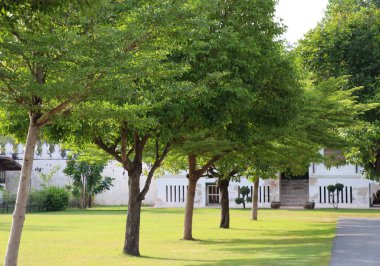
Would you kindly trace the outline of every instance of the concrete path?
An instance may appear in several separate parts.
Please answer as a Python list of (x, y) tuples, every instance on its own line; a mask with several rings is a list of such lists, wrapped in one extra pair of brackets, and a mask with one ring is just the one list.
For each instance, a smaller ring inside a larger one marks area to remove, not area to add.
[(367, 266), (380, 265), (380, 219), (339, 219), (336, 234), (333, 245), (332, 258), (329, 266)]

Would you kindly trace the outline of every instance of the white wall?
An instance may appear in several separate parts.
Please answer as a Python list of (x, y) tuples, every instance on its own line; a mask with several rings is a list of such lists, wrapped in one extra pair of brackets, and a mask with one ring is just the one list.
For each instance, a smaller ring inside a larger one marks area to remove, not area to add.
[[(71, 178), (64, 174), (63, 171), (66, 166), (66, 158), (61, 156), (61, 151), (58, 145), (55, 146), (55, 151), (50, 154), (47, 144), (42, 144), (42, 152), (39, 156), (36, 152), (33, 164), (31, 182), (31, 190), (39, 190), (43, 181), (40, 177), (41, 173), (50, 173), (55, 166), (59, 167), (59, 169), (52, 177), (50, 184), (56, 186), (63, 187), (72, 183)], [(110, 190), (104, 192), (98, 195), (94, 199), (94, 203), (101, 205), (127, 205), (128, 201), (128, 176), (120, 164), (115, 161), (110, 161), (104, 170), (102, 174), (114, 178), (113, 185)], [(6, 187), (11, 195), (15, 195), (17, 191), (20, 172), (6, 172)], [(14, 153), (20, 159), (16, 160), (22, 165), (23, 149), (22, 145), (18, 145), (17, 150), (17, 154), (13, 152), (13, 145), (9, 143), (5, 145), (5, 155), (11, 157)], [(154, 205), (155, 193), (155, 183), (153, 181), (144, 201), (143, 204), (150, 205)], [(145, 182), (146, 177), (143, 176), (141, 180), (141, 187)]]
[[(159, 177), (156, 181), (157, 192), (155, 200), (155, 207), (185, 207), (186, 199), (186, 195), (188, 180), (184, 172), (178, 175), (166, 175)], [(260, 180), (259, 186), (261, 186), (262, 194), (262, 202), (259, 203), (259, 207), (270, 207), (268, 200), (267, 188), (269, 187), (270, 193), (270, 201), (279, 201), (279, 186), (278, 180)], [(208, 207), (206, 198), (207, 194), (206, 189), (207, 184), (217, 183), (215, 178), (200, 178), (197, 184), (196, 189), (194, 207)], [(229, 189), (229, 195), (230, 207), (235, 208), (242, 208), (242, 206), (235, 203), (235, 200), (238, 196), (238, 187), (245, 186), (251, 187), (254, 184), (245, 178), (241, 178), (241, 182), (230, 182)], [(264, 197), (263, 187), (265, 187), (265, 203), (264, 201)], [(170, 198), (170, 188), (172, 192)]]
[[(339, 206), (343, 208), (365, 208), (369, 207), (369, 200), (370, 194), (369, 187), (372, 186), (371, 193), (378, 188), (373, 181), (368, 180), (362, 177), (362, 169), (352, 165), (328, 168), (321, 164), (311, 164), (309, 170), (309, 200), (315, 202), (317, 208), (331, 208), (332, 204), (324, 203), (320, 203), (319, 192), (319, 187), (324, 187), (331, 184), (341, 183), (348, 187), (352, 186), (353, 203), (340, 203)], [(186, 173), (184, 172), (178, 175), (165, 175), (153, 180), (149, 191), (143, 204), (152, 205), (159, 207), (185, 207), (185, 201), (182, 193), (177, 193), (180, 187), (182, 192), (187, 185)], [(61, 152), (58, 146), (55, 146), (55, 151), (50, 154), (47, 144), (42, 145), (42, 154), (36, 156), (34, 162), (31, 183), (31, 188), (36, 190), (41, 187), (42, 181), (40, 177), (40, 173), (49, 173), (54, 166), (59, 166), (59, 170), (53, 177), (51, 181), (51, 185), (62, 186), (71, 184), (70, 178), (63, 173), (66, 163), (66, 158), (61, 157)], [(127, 205), (128, 201), (128, 178), (126, 173), (119, 163), (111, 161), (104, 170), (103, 175), (109, 176), (115, 178), (113, 187), (108, 191), (96, 196), (94, 200), (95, 204), (104, 205)], [(196, 190), (195, 207), (206, 207), (206, 187), (207, 183), (215, 183), (216, 179), (201, 178), (198, 182)], [(242, 207), (235, 204), (235, 198), (238, 197), (238, 186), (252, 186), (251, 182), (242, 177), (241, 182), (231, 182), (229, 188), (229, 197), (231, 207)], [(270, 201), (279, 201), (279, 182), (277, 178), (276, 180), (260, 180), (260, 186), (270, 187)], [(7, 182), (6, 187), (14, 195), (17, 191), (19, 172), (6, 172), (6, 178)], [(10, 143), (5, 145), (6, 155), (11, 157), (17, 149), (18, 162), (22, 164), (23, 147), (19, 144), (15, 150)], [(174, 186), (176, 186), (177, 197), (175, 202), (172, 194), (172, 202), (166, 200), (166, 186), (171, 186), (174, 194)], [(258, 205), (262, 208), (269, 207), (269, 202), (262, 202)], [(143, 176), (140, 183), (142, 188), (146, 177)]]

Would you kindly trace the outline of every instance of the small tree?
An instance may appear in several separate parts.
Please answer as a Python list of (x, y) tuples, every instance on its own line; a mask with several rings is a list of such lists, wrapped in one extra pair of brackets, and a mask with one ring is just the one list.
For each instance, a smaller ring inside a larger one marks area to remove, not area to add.
[(247, 202), (251, 202), (251, 198), (247, 196), (250, 194), (250, 190), (248, 186), (244, 186), (240, 188), (239, 194), (240, 194), (238, 198), (235, 198), (235, 203), (241, 205), (239, 204), (243, 204), (243, 208), (245, 209), (245, 203)]
[[(334, 185), (329, 185), (328, 184), (327, 189), (329, 193), (330, 200), (332, 203), (334, 208), (338, 208), (339, 198), (340, 194), (342, 191), (344, 187), (344, 185), (340, 183), (338, 183)], [(336, 199), (338, 200), (335, 200), (335, 195), (336, 195)], [(336, 193), (335, 192), (336, 190)]]
[(81, 161), (71, 158), (68, 162), (66, 168), (64, 169), (64, 173), (70, 176), (73, 180), (73, 191), (79, 191), (81, 201), (80, 208), (92, 207), (92, 202), (93, 196), (97, 195), (106, 190), (109, 190), (112, 185), (113, 178), (107, 176), (103, 177), (101, 174), (104, 169), (106, 163)]
[(57, 165), (53, 167), (52, 168), (49, 172), (45, 173), (41, 172), (40, 174), (39, 172), (39, 177), (41, 178), (42, 182), (41, 187), (45, 189), (46, 188), (50, 186), (50, 184), (51, 180), (56, 173), (60, 170), (60, 166), (58, 165)]

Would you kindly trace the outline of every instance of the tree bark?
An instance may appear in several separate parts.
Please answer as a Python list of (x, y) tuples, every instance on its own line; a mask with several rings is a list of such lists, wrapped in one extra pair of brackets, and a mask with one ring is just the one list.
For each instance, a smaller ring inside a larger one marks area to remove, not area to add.
[(256, 179), (254, 183), (254, 188), (252, 198), (252, 220), (257, 220), (258, 218), (258, 200), (259, 182), (259, 178), (256, 178)]
[(124, 248), (123, 247), (123, 252), (130, 255), (135, 256), (140, 256), (139, 247), (140, 222), (141, 204), (142, 202), (139, 196), (140, 192), (140, 177), (142, 173), (142, 167), (141, 163), (129, 173), (129, 193), (128, 208), (126, 228)]
[(88, 206), (87, 204), (88, 208), (92, 208), (92, 196), (93, 195), (89, 194), (88, 199)]
[(86, 191), (86, 177), (83, 176), (82, 179), (82, 193), (81, 202), (82, 200), (81, 204), (81, 208), (84, 209), (86, 208), (87, 199), (86, 194), (87, 194)]
[(230, 221), (229, 204), (229, 196), (228, 189), (230, 180), (228, 179), (224, 179), (220, 180), (220, 178), (218, 183), (221, 195), (221, 215), (220, 228), (229, 228)]
[(375, 167), (375, 175), (380, 176), (380, 150), (376, 155), (375, 165), (374, 169)]
[(24, 222), (30, 183), (32, 169), (36, 144), (40, 127), (35, 123), (35, 119), (31, 114), (30, 120), (24, 155), (22, 168), (20, 176), (15, 209), (13, 215), (12, 225), (5, 258), (4, 263), (5, 266), (13, 266), (17, 265), (18, 254)]
[(183, 240), (194, 240), (192, 236), (192, 224), (193, 216), (194, 202), (196, 189), (197, 179), (195, 179), (190, 176), (189, 175), (189, 180), (188, 187), (186, 203), (185, 216), (184, 227), (184, 231)]

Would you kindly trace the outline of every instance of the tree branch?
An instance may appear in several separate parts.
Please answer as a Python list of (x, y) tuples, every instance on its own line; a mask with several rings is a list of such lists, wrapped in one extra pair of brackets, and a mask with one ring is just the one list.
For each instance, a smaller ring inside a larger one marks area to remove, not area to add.
[(49, 120), (53, 116), (58, 113), (64, 110), (72, 103), (76, 101), (78, 101), (86, 95), (94, 83), (103, 76), (103, 73), (100, 73), (96, 78), (90, 81), (85, 85), (85, 89), (83, 92), (69, 98), (50, 110), (45, 113), (37, 120), (37, 124), (40, 126), (44, 126)]
[[(148, 174), (143, 190), (140, 192), (139, 197), (140, 200), (143, 200), (149, 189), (154, 173), (161, 165), (164, 159), (167, 155), (170, 149), (171, 144), (168, 142), (166, 144), (162, 153), (161, 156), (156, 157), (156, 159)], [(156, 154), (159, 154), (158, 149), (158, 145), (156, 145)]]
[(123, 165), (126, 161), (127, 157), (126, 144), (127, 146), (127, 132), (125, 122), (124, 122), (122, 127), (121, 130), (121, 158)]
[(95, 137), (94, 140), (94, 142), (98, 147), (114, 157), (118, 162), (122, 163), (124, 168), (128, 171), (132, 170), (131, 163), (128, 158), (124, 163), (120, 155), (116, 150), (111, 147), (107, 146), (100, 137)]
[(201, 175), (209, 169), (213, 164), (214, 163), (219, 160), (222, 156), (223, 155), (217, 155), (213, 157), (203, 166), (203, 167), (197, 170), (197, 173), (198, 171), (199, 175)]

